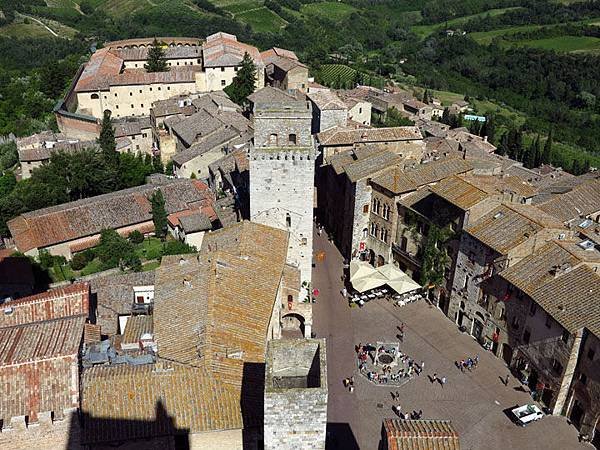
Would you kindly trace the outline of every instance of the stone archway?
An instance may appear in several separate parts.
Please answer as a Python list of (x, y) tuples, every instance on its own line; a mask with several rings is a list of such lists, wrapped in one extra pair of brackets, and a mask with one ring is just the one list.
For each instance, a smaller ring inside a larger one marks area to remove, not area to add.
[(283, 315), (281, 319), (282, 337), (293, 338), (300, 338), (304, 337), (305, 333), (305, 320), (303, 316), (294, 312), (290, 312)]

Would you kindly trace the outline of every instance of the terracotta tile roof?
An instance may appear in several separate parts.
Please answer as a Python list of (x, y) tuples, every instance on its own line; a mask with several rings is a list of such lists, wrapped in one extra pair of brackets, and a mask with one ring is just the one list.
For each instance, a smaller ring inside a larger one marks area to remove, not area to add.
[(381, 151), (372, 154), (366, 157), (353, 162), (345, 166), (345, 172), (351, 182), (357, 182), (357, 181), (367, 177), (374, 176), (380, 172), (395, 165), (401, 164), (402, 158), (393, 152), (387, 151)]
[(244, 53), (248, 53), (258, 67), (264, 67), (261, 55), (256, 47), (237, 41), (236, 36), (229, 34), (220, 32), (207, 37), (206, 41), (203, 45), (203, 50), (204, 66), (209, 67), (236, 66), (243, 60)]
[(86, 320), (85, 316), (79, 315), (50, 320), (30, 323), (0, 328), (0, 366), (4, 366), (27, 363), (45, 359), (78, 354), (79, 349), (83, 334), (83, 327)]
[(276, 47), (271, 48), (271, 49), (264, 51), (260, 53), (261, 57), (265, 64), (271, 63), (275, 61), (279, 58), (284, 58), (292, 60), (298, 61), (298, 58), (294, 52), (290, 50), (283, 49)]
[(67, 286), (57, 288), (38, 294), (20, 298), (6, 302), (1, 306), (4, 308), (11, 308), (11, 314), (2, 314), (0, 317), (0, 327), (22, 325), (67, 317), (80, 315), (87, 316), (89, 312), (90, 298), (89, 300), (90, 288), (88, 283), (75, 283)]
[(472, 170), (472, 164), (466, 160), (455, 158), (447, 158), (418, 165), (415, 169), (410, 170), (406, 170), (407, 174), (420, 186), (433, 183), (441, 180), (449, 176), (467, 172)]
[(460, 443), (458, 434), (454, 429), (450, 421), (444, 420), (414, 420), (384, 419), (383, 427), (387, 441), (387, 448), (390, 450), (460, 450)]
[(18, 249), (23, 252), (96, 234), (106, 228), (119, 228), (145, 222), (151, 220), (151, 210), (149, 197), (155, 190), (160, 189), (164, 196), (167, 213), (193, 208), (202, 203), (210, 202), (210, 195), (191, 180), (176, 180), (166, 180), (161, 184), (150, 184), (54, 206), (23, 214), (9, 221), (8, 225)]
[(172, 116), (173, 115), (180, 114), (184, 116), (189, 116), (196, 112), (196, 109), (191, 100), (189, 95), (182, 95), (163, 100), (159, 100), (152, 103), (152, 114), (156, 117)]
[(333, 92), (329, 90), (320, 90), (314, 92), (308, 93), (307, 96), (320, 110), (346, 110), (347, 108), (345, 103)]
[(90, 58), (76, 83), (75, 88), (75, 92), (92, 91), (102, 89), (107, 89), (109, 85), (109, 79), (119, 74), (123, 65), (123, 60), (109, 51), (108, 47), (96, 51)]
[(533, 206), (529, 205), (501, 205), (486, 215), (465, 230), (483, 243), (501, 254), (507, 254), (510, 250), (524, 242), (544, 228), (561, 228), (561, 224), (557, 222)]
[(430, 188), (432, 192), (464, 210), (468, 210), (469, 209), (483, 200), (488, 197), (488, 194), (474, 185), (457, 176), (452, 176), (444, 179)]
[(408, 208), (413, 208), (414, 205), (423, 200), (430, 195), (432, 195), (431, 191), (429, 187), (426, 187), (421, 189), (417, 190), (406, 195), (401, 198), (399, 203)]
[(143, 334), (153, 334), (153, 319), (152, 315), (135, 315), (128, 318), (123, 335), (121, 343), (123, 344), (129, 344), (138, 343)]
[(179, 221), (183, 229), (186, 233), (190, 233), (209, 230), (212, 228), (212, 224), (210, 218), (202, 212), (194, 212), (194, 213), (180, 217)]
[(97, 306), (96, 317), (97, 322), (101, 327), (102, 334), (111, 336), (116, 334), (118, 330), (118, 316), (131, 313), (131, 307), (134, 300), (134, 295), (133, 286), (140, 286), (154, 285), (155, 279), (155, 271), (149, 271), (147, 272), (142, 272), (111, 275), (95, 278), (90, 281), (91, 289), (92, 294), (96, 296), (96, 302)]
[(417, 185), (404, 171), (399, 168), (395, 167), (372, 179), (372, 183), (382, 187), (396, 195), (416, 190), (417, 189)]
[(160, 37), (156, 37), (140, 38), (136, 38), (113, 41), (109, 41), (104, 44), (104, 48), (116, 49), (118, 47), (129, 47), (145, 45), (151, 45), (155, 38), (158, 42), (170, 45), (197, 45), (201, 44), (202, 40), (198, 38), (186, 37)]
[(210, 151), (223, 148), (228, 147), (230, 143), (237, 143), (241, 141), (248, 141), (252, 138), (246, 133), (247, 129), (243, 130), (239, 130), (231, 126), (222, 126), (208, 133), (210, 134), (198, 139), (194, 139), (195, 142), (186, 149), (173, 155), (172, 159), (179, 167), (187, 162)]
[(195, 79), (196, 73), (203, 70), (200, 66), (180, 66), (178, 67), (171, 67), (169, 71), (163, 72), (153, 72), (149, 73), (142, 69), (127, 69), (121, 73), (108, 79), (109, 86), (128, 85), (143, 85), (154, 84), (177, 83), (194, 83)]
[(569, 331), (573, 332), (584, 327), (591, 331), (595, 335), (600, 337), (600, 275), (592, 269), (586, 265), (581, 265), (538, 287), (531, 296), (539, 305)]
[(93, 443), (129, 440), (174, 434), (179, 430), (195, 433), (224, 430), (240, 429), (244, 426), (240, 409), (240, 392), (222, 383), (203, 369), (185, 367), (158, 362), (156, 365), (103, 367), (95, 367), (84, 371), (81, 383), (82, 387), (82, 411), (85, 415), (85, 420), (82, 437), (82, 443)]
[(338, 176), (344, 172), (346, 166), (352, 163), (357, 160), (352, 151), (346, 151), (344, 152), (337, 153), (329, 157), (329, 163), (332, 167)]
[(336, 127), (317, 134), (317, 138), (320, 145), (326, 146), (353, 145), (357, 143), (382, 142), (389, 142), (413, 140), (419, 140), (423, 139), (420, 130), (416, 127), (410, 125), (405, 127), (378, 128), (362, 129), (352, 129)]
[(249, 161), (246, 149), (242, 147), (243, 148), (235, 149), (220, 159), (209, 165), (210, 170), (214, 173), (219, 170), (225, 175), (237, 171), (241, 173), (245, 171), (249, 170)]
[(266, 86), (257, 90), (248, 96), (249, 101), (255, 104), (260, 103), (282, 102), (297, 101), (296, 97), (280, 89), (270, 86)]
[[(172, 47), (170, 46), (164, 48), (165, 55), (165, 59), (169, 60), (172, 59), (186, 59), (201, 58), (201, 52), (202, 48), (200, 44), (195, 45), (179, 46)], [(122, 49), (112, 48), (109, 51), (125, 61), (146, 61), (148, 56), (149, 47), (141, 47), (135, 48), (131, 47)]]
[(565, 222), (592, 214), (600, 211), (600, 180), (594, 180), (580, 185), (569, 192), (559, 195), (548, 201), (538, 205), (540, 209), (556, 217)]
[[(157, 271), (154, 318), (155, 336), (160, 356), (178, 362), (210, 369), (219, 379), (234, 384), (240, 384), (241, 362), (264, 362), (267, 329), (273, 309), (277, 291), (287, 256), (287, 232), (269, 227), (245, 221), (227, 228), (206, 234), (203, 241), (200, 257), (188, 256), (165, 258)], [(242, 351), (242, 360), (233, 359), (227, 355)]]
[(538, 191), (535, 187), (515, 176), (510, 175), (490, 176), (466, 174), (461, 176), (462, 179), (482, 190), (489, 194), (500, 193), (513, 193), (528, 198), (533, 197)]
[(115, 133), (115, 138), (136, 135), (141, 134), (143, 129), (149, 129), (152, 127), (151, 122), (149, 117), (142, 117), (133, 119), (131, 118), (125, 120), (121, 120), (113, 122), (114, 131)]

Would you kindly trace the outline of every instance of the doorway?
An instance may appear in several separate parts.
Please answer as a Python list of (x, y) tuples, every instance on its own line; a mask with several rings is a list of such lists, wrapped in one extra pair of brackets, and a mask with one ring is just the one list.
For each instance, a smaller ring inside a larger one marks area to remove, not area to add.
[(483, 330), (483, 325), (478, 319), (474, 319), (473, 324), (472, 336), (478, 341), (481, 341)]
[(574, 425), (579, 429), (585, 412), (579, 400), (575, 400), (569, 418)]
[(503, 342), (502, 347), (502, 357), (506, 364), (510, 367), (513, 355), (513, 350), (511, 346)]

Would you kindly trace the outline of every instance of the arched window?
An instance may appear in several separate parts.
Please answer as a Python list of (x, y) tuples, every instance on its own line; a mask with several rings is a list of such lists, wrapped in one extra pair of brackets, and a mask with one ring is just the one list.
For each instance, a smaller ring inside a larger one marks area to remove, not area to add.
[(375, 224), (375, 230), (374, 235), (376, 238), (379, 234), (379, 225), (377, 224)]
[(364, 205), (363, 206), (363, 213), (366, 214), (369, 212), (369, 206), (370, 205), (366, 204)]
[(297, 138), (296, 134), (292, 133), (293, 134), (289, 134), (288, 139), (288, 144), (291, 145), (296, 145), (297, 143)]
[(99, 95), (95, 93), (91, 94), (91, 99), (99, 99)]
[(269, 135), (269, 144), (272, 145), (277, 145), (278, 141), (278, 135), (274, 133)]
[(363, 239), (367, 237), (368, 231), (367, 227), (366, 229), (365, 227), (362, 232), (362, 237)]
[(291, 217), (289, 213), (286, 213), (286, 225), (288, 228), (291, 227)]

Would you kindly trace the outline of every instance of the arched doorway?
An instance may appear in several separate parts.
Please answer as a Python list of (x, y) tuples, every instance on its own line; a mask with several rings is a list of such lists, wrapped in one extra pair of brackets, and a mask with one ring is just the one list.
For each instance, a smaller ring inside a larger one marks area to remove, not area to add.
[(305, 319), (300, 314), (294, 313), (288, 313), (283, 316), (281, 320), (282, 332), (282, 337), (291, 338), (300, 338), (304, 337), (305, 325)]
[(375, 253), (371, 248), (368, 252), (368, 260), (369, 264), (374, 265), (375, 261)]
[(511, 365), (513, 354), (513, 350), (511, 346), (506, 343), (502, 343), (502, 357), (506, 364), (509, 366)]
[(582, 420), (584, 416), (585, 411), (581, 404), (580, 400), (575, 399), (569, 418), (574, 425), (579, 429), (581, 426)]
[(378, 255), (375, 267), (379, 267), (384, 265), (385, 263), (384, 257), (382, 255)]

